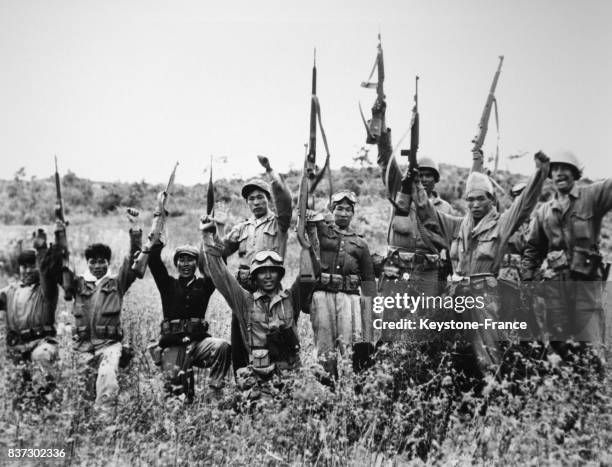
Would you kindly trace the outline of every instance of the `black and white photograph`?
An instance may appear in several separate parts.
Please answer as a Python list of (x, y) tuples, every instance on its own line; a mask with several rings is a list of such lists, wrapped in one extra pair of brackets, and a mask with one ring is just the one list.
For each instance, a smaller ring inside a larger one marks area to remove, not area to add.
[(334, 466), (612, 465), (612, 161), (608, 142), (612, 119), (612, 3), (605, 0), (320, 1), (88, 0), (0, 0), (0, 433), (0, 466)]

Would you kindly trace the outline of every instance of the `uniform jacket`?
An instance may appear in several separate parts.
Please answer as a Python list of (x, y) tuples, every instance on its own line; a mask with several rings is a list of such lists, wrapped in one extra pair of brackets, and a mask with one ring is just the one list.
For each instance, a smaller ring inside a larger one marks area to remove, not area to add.
[(312, 292), (312, 286), (302, 286), (297, 279), (289, 289), (282, 289), (270, 299), (264, 294), (259, 291), (251, 293), (242, 288), (238, 281), (228, 270), (222, 258), (223, 244), (212, 245), (204, 244), (204, 254), (206, 265), (217, 289), (223, 296), (239, 322), (243, 340), (250, 354), (252, 348), (265, 347), (267, 342), (266, 336), (272, 331), (292, 328), (297, 337), (297, 318), (301, 309), (307, 305)]
[[(388, 245), (392, 247), (399, 247), (408, 251), (426, 254), (438, 254), (437, 250), (432, 247), (431, 243), (423, 240), (422, 235), (425, 231), (419, 228), (415, 208), (411, 203), (409, 216), (393, 214), (389, 228), (388, 239)], [(379, 138), (378, 147), (379, 152), (377, 162), (382, 172), (383, 182), (387, 188), (388, 197), (396, 202), (400, 194), (403, 175), (393, 153), (391, 142), (391, 132), (389, 128), (386, 133), (381, 134)], [(435, 193), (432, 202), (434, 207), (444, 213), (452, 214), (452, 207)]]
[(375, 279), (372, 260), (367, 243), (362, 237), (351, 230), (347, 232), (343, 232), (334, 224), (329, 224), (324, 221), (318, 221), (316, 224), (316, 229), (320, 251), (321, 273), (338, 274), (343, 276), (358, 275), (362, 282), (368, 282), (373, 284)]
[(52, 246), (48, 249), (44, 247), (36, 250), (36, 259), (40, 274), (40, 282), (30, 285), (11, 284), (0, 290), (0, 310), (6, 310), (6, 331), (18, 333), (32, 329), (55, 326), (55, 314), (58, 298), (58, 284), (61, 280), (61, 272), (62, 260), (61, 251)]
[(540, 194), (543, 183), (548, 173), (549, 164), (543, 164), (529, 181), (524, 191), (515, 199), (510, 207), (501, 214), (493, 207), (488, 214), (483, 217), (478, 224), (474, 225), (473, 216), (469, 213), (462, 218), (448, 215), (436, 211), (419, 182), (416, 195), (419, 216), (427, 229), (441, 235), (451, 246), (451, 258), (453, 262), (454, 270), (457, 274), (464, 276), (486, 273), (497, 274), (503, 255), (506, 251), (508, 239), (517, 228), (528, 218), (536, 203)]
[(161, 248), (156, 248), (151, 251), (148, 264), (160, 294), (161, 298), (164, 319), (169, 320), (195, 318), (199, 318), (204, 319), (209, 300), (215, 289), (212, 279), (209, 277), (197, 277), (187, 283), (183, 280), (170, 276), (161, 258)]
[(121, 340), (120, 336), (108, 338), (106, 333), (120, 330), (120, 316), (124, 295), (136, 278), (135, 272), (131, 270), (133, 256), (137, 249), (137, 245), (131, 236), (132, 241), (129, 255), (125, 256), (117, 274), (113, 275), (108, 275), (95, 282), (86, 280), (84, 276), (79, 276), (74, 279), (74, 303), (73, 312), (78, 339), (76, 346), (77, 350), (86, 352), (96, 350), (108, 344)]
[(238, 251), (240, 266), (249, 268), (251, 258), (254, 253), (261, 250), (273, 250), (277, 252), (284, 258), (286, 250), (287, 237), (292, 214), (291, 195), (280, 177), (275, 177), (272, 182), (272, 196), (277, 214), (271, 211), (265, 216), (259, 219), (252, 217), (234, 226), (224, 239), (224, 258)]
[(568, 208), (565, 212), (557, 196), (542, 205), (536, 212), (531, 224), (528, 238), (522, 262), (524, 273), (529, 277), (539, 267), (549, 251), (563, 250), (569, 259), (575, 246), (595, 251), (599, 251), (599, 241), (602, 219), (606, 213), (612, 209), (612, 178), (585, 186), (574, 186), (569, 195), (570, 201)]

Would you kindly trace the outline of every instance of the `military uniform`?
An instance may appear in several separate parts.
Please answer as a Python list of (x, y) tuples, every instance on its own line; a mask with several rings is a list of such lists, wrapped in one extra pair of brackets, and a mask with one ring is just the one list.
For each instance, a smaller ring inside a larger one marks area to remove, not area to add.
[(119, 390), (117, 375), (123, 350), (122, 342), (123, 334), (120, 318), (124, 296), (137, 276), (131, 267), (133, 255), (141, 248), (142, 230), (130, 231), (130, 251), (124, 258), (117, 274), (113, 275), (109, 273), (97, 280), (88, 270), (84, 275), (75, 277), (73, 281), (74, 301), (73, 314), (75, 321), (73, 329), (74, 348), (80, 355), (81, 365), (90, 377), (97, 372), (95, 387), (97, 405), (110, 405), (116, 400)]
[(49, 372), (53, 372), (53, 364), (58, 356), (58, 344), (56, 340), (55, 315), (58, 299), (58, 284), (61, 279), (62, 253), (56, 246), (58, 242), (49, 248), (45, 245), (40, 245), (36, 250), (35, 259), (39, 272), (39, 280), (33, 284), (13, 283), (0, 290), (0, 310), (6, 310), (6, 332), (7, 354), (15, 363), (32, 362), (41, 364)]
[[(401, 193), (403, 175), (394, 157), (391, 142), (391, 130), (389, 129), (378, 138), (378, 164), (381, 169), (384, 183), (387, 188), (388, 197), (395, 205), (388, 233), (388, 250), (383, 265), (383, 272), (379, 284), (379, 294), (383, 296), (394, 296), (398, 293), (403, 294), (434, 296), (440, 293), (440, 272), (444, 260), (443, 245), (433, 242), (429, 232), (424, 229), (409, 198)], [(384, 341), (421, 339), (429, 337), (402, 330), (386, 330), (381, 333)], [(383, 313), (383, 321), (395, 321), (407, 317), (407, 310), (386, 308)], [(453, 210), (449, 204), (442, 200), (434, 193), (431, 203), (444, 212)], [(402, 212), (398, 212), (397, 208), (401, 204), (406, 209)]]
[(544, 281), (541, 288), (546, 299), (547, 317), (552, 340), (564, 340), (572, 337), (578, 340), (599, 344), (603, 342), (604, 322), (602, 303), (602, 291), (601, 256), (599, 252), (599, 238), (603, 216), (612, 209), (612, 178), (586, 186), (574, 185), (569, 194), (569, 204), (565, 207), (556, 196), (541, 206), (536, 212), (532, 222), (522, 262), (524, 276), (530, 280), (545, 259), (546, 263), (543, 273)]
[[(221, 388), (228, 373), (231, 362), (230, 344), (223, 339), (211, 337), (208, 331), (208, 323), (204, 320), (210, 297), (215, 289), (212, 279), (208, 277), (193, 277), (190, 281), (170, 276), (161, 258), (161, 247), (151, 250), (148, 264), (160, 294), (162, 302), (163, 318), (161, 325), (161, 335), (159, 343), (160, 353), (158, 363), (162, 368), (166, 377), (166, 388), (169, 392), (178, 393), (186, 392), (188, 397), (193, 396), (193, 371), (191, 367), (210, 368), (210, 386), (215, 389)], [(193, 254), (192, 247), (176, 249), (175, 258), (184, 251)]]
[[(247, 289), (252, 291), (252, 287), (249, 283), (249, 268), (252, 256), (256, 251), (267, 250), (277, 251), (284, 259), (289, 228), (292, 216), (291, 195), (281, 178), (277, 174), (272, 174), (271, 190), (267, 188), (265, 182), (256, 181), (257, 185), (262, 185), (270, 193), (275, 205), (276, 214), (270, 210), (261, 218), (252, 217), (234, 226), (223, 240), (223, 254), (226, 258), (238, 251), (239, 258), (239, 269), (237, 275), (240, 284)], [(236, 316), (232, 316), (231, 338), (232, 354), (232, 360), (234, 371), (248, 364), (248, 357), (246, 348), (240, 337), (240, 327)]]
[(315, 286), (312, 300), (310, 318), (313, 329), (316, 353), (327, 371), (335, 373), (335, 359), (332, 354), (338, 345), (343, 354), (346, 347), (358, 343), (372, 341), (372, 317), (367, 312), (368, 308), (362, 305), (360, 293), (372, 297), (375, 293), (375, 287), (373, 266), (367, 243), (361, 237), (351, 230), (343, 230), (335, 225), (318, 220), (315, 225), (320, 253), (321, 275)]
[[(451, 256), (454, 272), (454, 280), (458, 285), (455, 291), (457, 295), (466, 295), (483, 296), (485, 304), (483, 309), (465, 311), (464, 316), (465, 321), (476, 321), (483, 322), (487, 318), (497, 321), (500, 317), (500, 303), (497, 277), (503, 254), (510, 236), (528, 218), (536, 203), (548, 171), (548, 163), (543, 163), (530, 180), (525, 190), (517, 197), (509, 208), (501, 214), (492, 206), (489, 212), (475, 225), (471, 212), (462, 218), (447, 215), (436, 211), (428, 200), (425, 191), (419, 183), (416, 195), (419, 216), (426, 228), (445, 239), (451, 246)], [(499, 331), (485, 329), (469, 333), (469, 338), (480, 368), (483, 369), (500, 362), (498, 347), (498, 341), (505, 339)], [(482, 177), (490, 187), (489, 192), (492, 195), (492, 187), (484, 174), (472, 173), (468, 179), (468, 187), (472, 178), (477, 182)]]

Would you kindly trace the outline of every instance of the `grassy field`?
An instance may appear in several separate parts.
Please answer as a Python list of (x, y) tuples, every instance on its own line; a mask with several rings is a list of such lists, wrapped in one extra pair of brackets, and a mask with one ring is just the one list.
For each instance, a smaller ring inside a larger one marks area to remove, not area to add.
[[(6, 456), (9, 448), (65, 448), (66, 458), (56, 460), (15, 462), (19, 465), (296, 465), (416, 465), (527, 464), (608, 465), (612, 463), (612, 394), (609, 377), (599, 378), (585, 362), (573, 369), (555, 365), (555, 361), (528, 361), (530, 376), (513, 384), (489, 381), (481, 398), (458, 390), (458, 378), (443, 354), (434, 367), (418, 348), (397, 346), (383, 351), (371, 372), (357, 377), (344, 370), (334, 393), (322, 388), (312, 375), (312, 333), (308, 316), (302, 315), (299, 325), (304, 369), (274, 400), (251, 404), (228, 387), (224, 401), (209, 402), (206, 397), (206, 371), (199, 371), (196, 403), (186, 406), (178, 399), (166, 401), (157, 369), (144, 352), (148, 343), (157, 340), (161, 313), (160, 299), (149, 272), (144, 279), (136, 282), (126, 296), (122, 320), (127, 339), (138, 352), (129, 369), (121, 371), (121, 399), (112, 422), (104, 424), (93, 412), (70, 345), (71, 305), (61, 300), (57, 314), (61, 353), (59, 386), (47, 406), (15, 411), (8, 383), (15, 377), (15, 368), (2, 361), (0, 396), (0, 464), (13, 462)], [(111, 216), (90, 221), (75, 221), (68, 230), (75, 270), (82, 271), (86, 264), (80, 253), (90, 241), (101, 241), (112, 245), (114, 270), (128, 247), (127, 224), (120, 216)], [(366, 232), (375, 252), (384, 249), (387, 206), (372, 203), (358, 213)], [(168, 264), (173, 246), (198, 240), (196, 212), (169, 220), (168, 246), (163, 254)], [(230, 311), (221, 296), (215, 292), (206, 315), (214, 336), (229, 338)], [(298, 248), (292, 235), (288, 249), (286, 286), (296, 276)], [(1, 228), (3, 242), (27, 235), (32, 227), (10, 226)]]

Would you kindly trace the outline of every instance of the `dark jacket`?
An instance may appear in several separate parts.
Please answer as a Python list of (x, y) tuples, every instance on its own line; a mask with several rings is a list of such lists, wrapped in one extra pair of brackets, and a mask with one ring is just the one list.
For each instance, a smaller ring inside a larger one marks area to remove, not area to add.
[(165, 320), (196, 318), (204, 319), (209, 300), (215, 289), (213, 282), (209, 277), (202, 278), (198, 276), (189, 282), (170, 276), (161, 258), (161, 249), (155, 249), (151, 251), (148, 264), (160, 294), (162, 303), (163, 315)]

